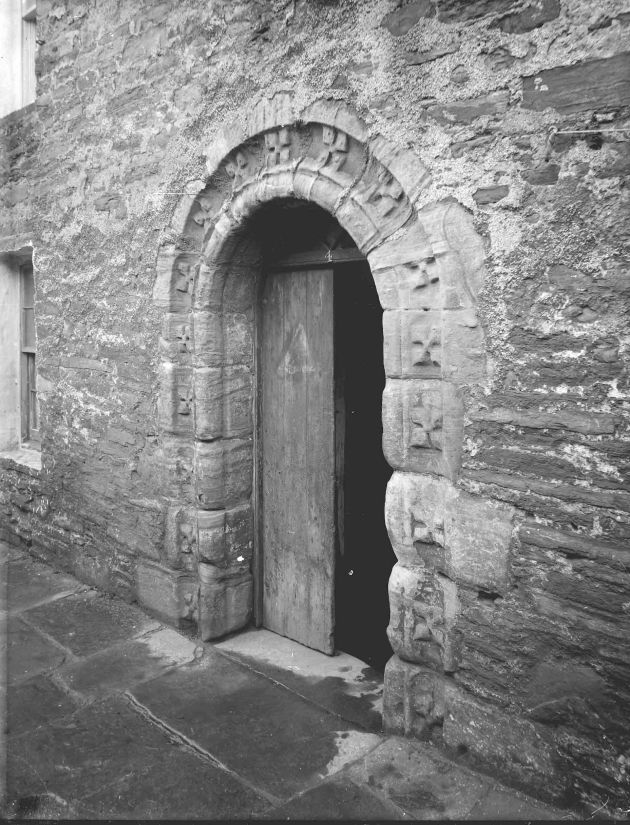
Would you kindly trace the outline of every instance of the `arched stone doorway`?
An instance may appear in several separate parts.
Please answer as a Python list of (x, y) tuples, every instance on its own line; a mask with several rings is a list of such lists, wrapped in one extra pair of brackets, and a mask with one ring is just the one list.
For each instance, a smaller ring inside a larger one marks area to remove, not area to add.
[[(429, 172), (410, 151), (395, 149), (379, 135), (370, 138), (366, 126), (344, 105), (323, 100), (297, 112), (289, 95), (262, 101), (244, 120), (225, 129), (208, 151), (208, 180), (191, 183), (174, 216), (171, 237), (161, 246), (154, 298), (164, 312), (159, 413), (168, 506), (163, 560), (177, 573), (183, 613), (197, 620), (203, 639), (217, 638), (250, 623), (254, 605), (252, 566), (257, 538), (255, 435), (255, 309), (264, 256), (247, 224), (263, 205), (281, 198), (312, 202), (333, 216), (367, 259), (383, 310), (383, 359), (386, 377), (382, 411), (383, 453), (394, 472), (388, 484), (385, 519), (397, 561), (389, 581), (390, 622), (387, 633), (394, 653), (385, 676), (385, 715), (388, 728), (418, 733), (442, 722), (449, 677), (457, 668), (458, 581), (496, 590), (505, 587), (511, 512), (462, 492), (455, 487), (461, 464), (465, 394), (486, 378), (483, 333), (476, 314), (476, 300), (483, 276), (483, 247), (466, 212), (453, 201), (420, 205)], [(467, 529), (475, 517), (492, 533), (480, 554), (467, 558)]]

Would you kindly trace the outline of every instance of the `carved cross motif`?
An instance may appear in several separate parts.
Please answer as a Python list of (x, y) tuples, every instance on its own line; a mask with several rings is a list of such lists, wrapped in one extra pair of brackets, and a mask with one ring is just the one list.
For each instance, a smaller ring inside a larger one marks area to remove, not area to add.
[(348, 136), (344, 133), (332, 127), (324, 125), (322, 135), (324, 147), (318, 159), (320, 168), (329, 164), (333, 169), (338, 170), (342, 168), (346, 160), (348, 151)]
[(432, 527), (422, 520), (415, 519), (413, 523), (412, 532), (413, 541), (425, 544), (437, 544), (443, 547), (444, 541), (444, 531), (443, 522), (437, 520)]
[(413, 268), (417, 270), (417, 279), (414, 289), (422, 289), (438, 282), (439, 280), (439, 273), (435, 258), (431, 257), (424, 260), (416, 267)]
[(279, 164), (286, 163), (290, 160), (292, 136), (289, 127), (284, 127), (277, 130), (265, 134), (265, 146), (267, 151), (265, 159), (265, 167), (269, 168)]
[(178, 391), (177, 411), (178, 415), (185, 416), (190, 415), (192, 411), (193, 395), (192, 390), (181, 388)]
[(416, 404), (410, 408), (410, 416), (412, 424), (410, 439), (410, 447), (432, 449), (442, 450), (442, 405), (441, 392), (428, 390), (421, 393), (417, 399)]
[(190, 343), (190, 325), (184, 324), (176, 326), (175, 335), (178, 345), (178, 352), (185, 353), (190, 351), (189, 345)]
[(184, 293), (191, 293), (194, 280), (194, 273), (192, 265), (188, 262), (184, 261), (178, 261), (176, 264), (176, 269), (175, 290)]
[(429, 326), (419, 323), (413, 325), (410, 330), (410, 335), (412, 346), (412, 358), (414, 366), (440, 366), (441, 362), (441, 338), (439, 326), (432, 324)]
[(232, 159), (227, 162), (226, 167), (226, 171), (229, 177), (233, 179), (233, 189), (235, 190), (243, 184), (248, 175), (249, 159), (246, 153), (239, 149), (235, 154)]
[(192, 525), (188, 523), (182, 522), (179, 525), (179, 548), (182, 553), (193, 553), (196, 545), (196, 531)]
[(367, 202), (374, 206), (382, 217), (387, 217), (396, 209), (404, 195), (403, 189), (396, 179), (386, 169), (381, 169), (378, 173), (377, 177), (378, 181), (370, 185), (367, 191)]

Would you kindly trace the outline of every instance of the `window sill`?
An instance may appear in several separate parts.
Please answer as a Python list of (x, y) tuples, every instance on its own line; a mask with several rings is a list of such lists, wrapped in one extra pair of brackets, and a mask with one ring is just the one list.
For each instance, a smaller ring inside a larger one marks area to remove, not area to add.
[(12, 450), (0, 452), (0, 463), (8, 462), (37, 472), (41, 472), (41, 451), (21, 446)]

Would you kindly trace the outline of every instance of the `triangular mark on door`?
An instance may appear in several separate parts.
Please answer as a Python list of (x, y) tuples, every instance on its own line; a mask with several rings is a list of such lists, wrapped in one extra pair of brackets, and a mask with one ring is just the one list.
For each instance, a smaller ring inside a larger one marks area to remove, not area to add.
[(301, 374), (314, 372), (315, 369), (312, 363), (306, 334), (302, 324), (299, 322), (293, 331), (279, 363), (277, 370), (278, 374)]

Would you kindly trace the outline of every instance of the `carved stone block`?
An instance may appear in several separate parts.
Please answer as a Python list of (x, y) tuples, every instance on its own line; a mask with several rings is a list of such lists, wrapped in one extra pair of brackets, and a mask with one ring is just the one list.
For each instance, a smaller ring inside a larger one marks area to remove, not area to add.
[(174, 571), (155, 563), (144, 559), (139, 559), (136, 571), (136, 592), (139, 603), (149, 611), (172, 625), (181, 626), (188, 622), (196, 619), (198, 588), (197, 577), (188, 572)]
[[(387, 488), (385, 506), (385, 515), (388, 532), (393, 549), (400, 563), (410, 567), (420, 564), (430, 568), (445, 569), (444, 542), (444, 515), (447, 492), (450, 486), (446, 479), (423, 475), (395, 472), (390, 479)], [(421, 502), (422, 508), (417, 508)]]
[(164, 362), (160, 365), (159, 372), (160, 389), (158, 399), (158, 415), (160, 424), (163, 430), (170, 433), (185, 434), (192, 433), (193, 402), (192, 371), (190, 367), (178, 366), (168, 362)]
[(440, 310), (428, 311), (410, 311), (390, 310), (383, 313), (384, 353), (384, 364), (386, 376), (393, 377), (439, 378), (442, 374), (442, 314)]
[(444, 677), (432, 670), (402, 660), (397, 656), (393, 656), (386, 665), (384, 677), (383, 726), (386, 733), (415, 736), (419, 738), (429, 738), (433, 728), (442, 724), (445, 711), (444, 686)]
[(162, 322), (162, 333), (159, 344), (161, 356), (165, 359), (174, 362), (184, 363), (189, 360), (194, 348), (192, 337), (192, 327), (189, 313), (165, 313)]
[(431, 175), (428, 169), (417, 156), (408, 150), (395, 147), (379, 134), (370, 143), (370, 149), (374, 156), (386, 167), (391, 171), (402, 184), (411, 203), (415, 202), (423, 191), (431, 182)]
[(228, 573), (208, 564), (199, 563), (199, 572), (200, 589), (199, 596), (199, 627), (201, 639), (205, 641), (218, 638), (240, 629), (248, 624), (251, 618), (253, 605), (253, 580), (250, 572)]
[(196, 493), (199, 506), (204, 509), (219, 509), (232, 506), (247, 501), (251, 495), (253, 460), (252, 440), (232, 439), (222, 439), (217, 441), (207, 442), (195, 441), (195, 465)]
[(311, 158), (302, 161), (295, 171), (293, 184), (296, 197), (314, 202), (327, 211), (332, 213), (341, 197), (353, 180), (335, 170), (320, 170), (317, 165), (317, 161)]
[(445, 574), (454, 581), (500, 593), (504, 592), (510, 581), (510, 550), (515, 524), (515, 509), (509, 505), (470, 494), (458, 489), (446, 480), (425, 475), (394, 473), (388, 484), (385, 507), (387, 527), (394, 551), (401, 562), (408, 564), (423, 564)]
[(190, 309), (193, 289), (198, 261), (198, 254), (180, 252), (173, 247), (168, 251), (164, 251), (158, 256), (156, 278), (153, 293), (153, 300), (157, 305), (170, 312), (184, 312)]
[(385, 390), (383, 394), (383, 447), (386, 458), (392, 467), (413, 472), (429, 472), (452, 478), (457, 476), (461, 462), (461, 449), (463, 434), (463, 408), (461, 396), (454, 385), (437, 380), (405, 379), (387, 379)]
[(264, 137), (266, 153), (265, 158), (265, 167), (269, 168), (288, 163), (291, 159), (293, 138), (291, 127), (284, 126), (266, 133)]
[(196, 512), (189, 508), (174, 506), (169, 507), (166, 518), (163, 555), (165, 563), (172, 569), (183, 569), (191, 572), (196, 570), (197, 542)]
[(443, 670), (442, 651), (445, 633), (444, 622), (444, 607), (441, 589), (433, 572), (422, 567), (409, 568), (396, 564), (392, 570), (389, 582), (390, 618), (387, 633), (393, 651), (402, 659), (420, 664), (439, 671)]

